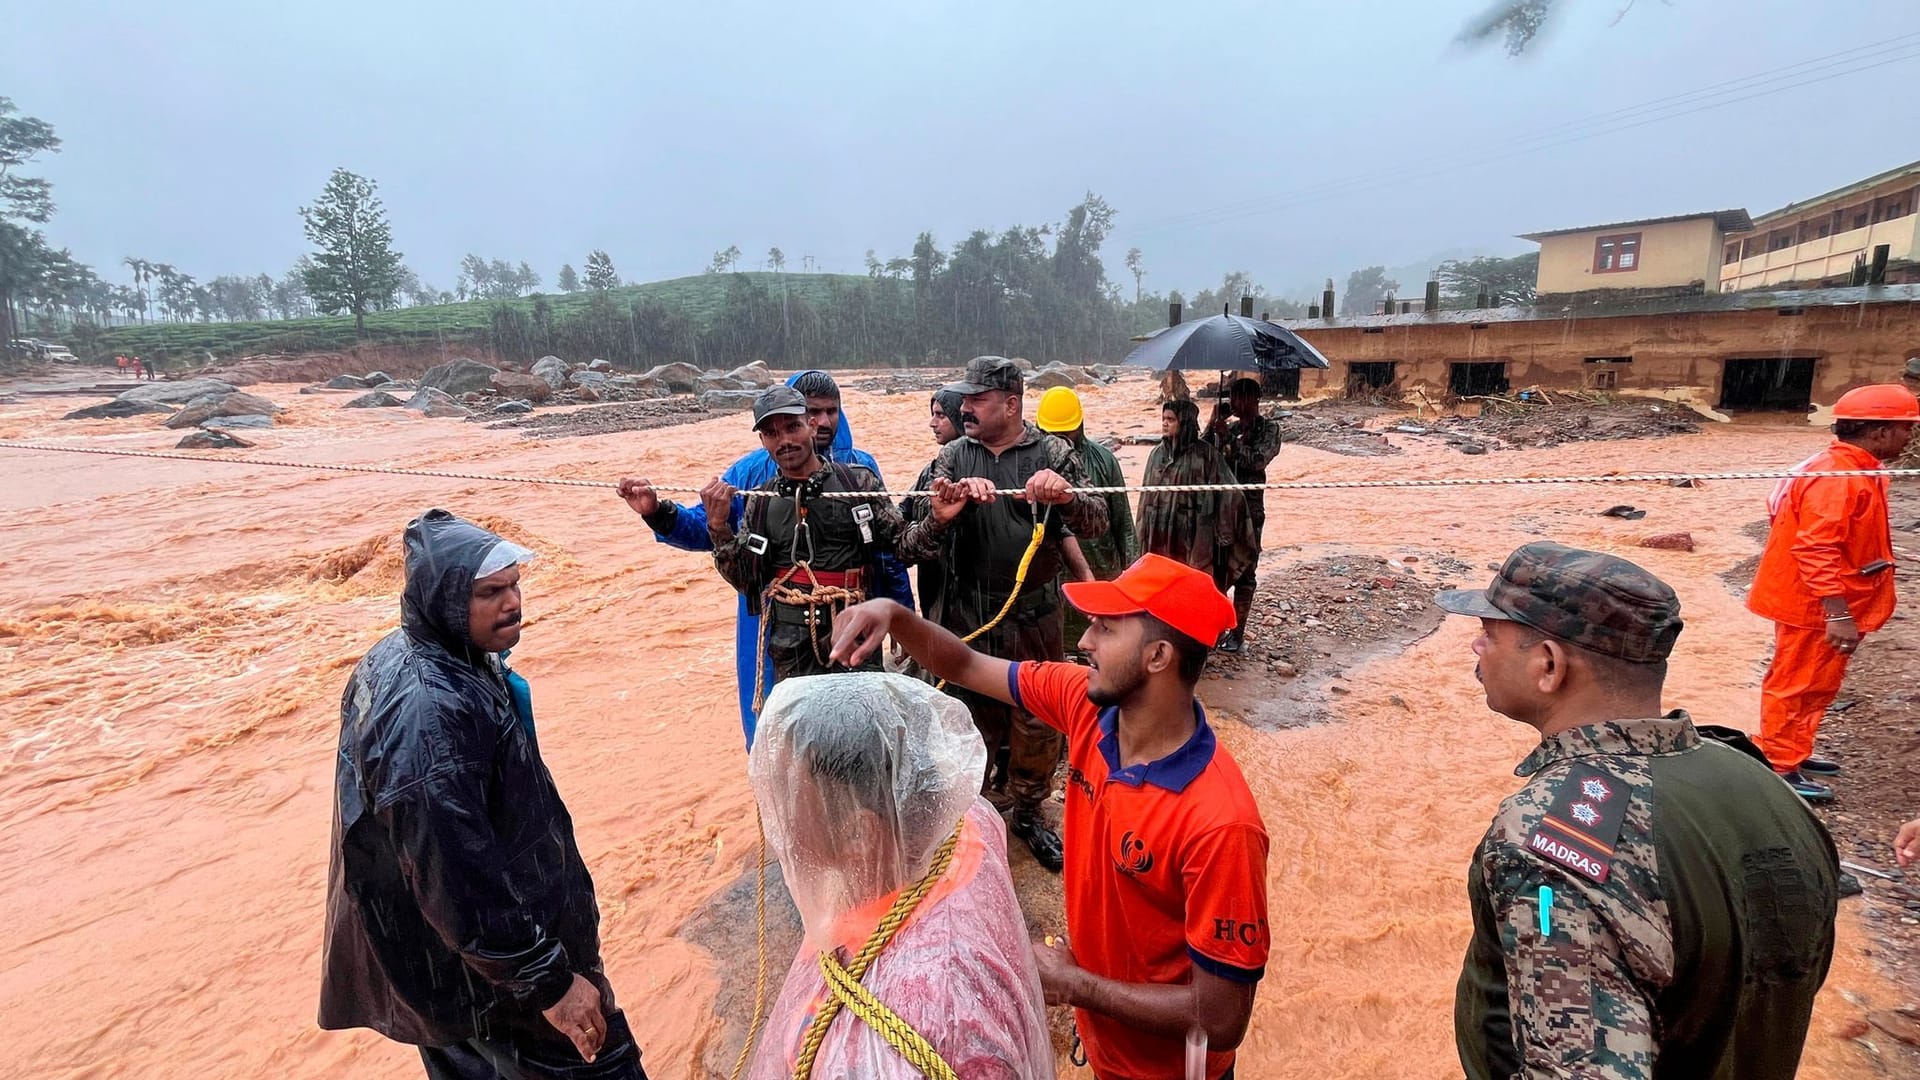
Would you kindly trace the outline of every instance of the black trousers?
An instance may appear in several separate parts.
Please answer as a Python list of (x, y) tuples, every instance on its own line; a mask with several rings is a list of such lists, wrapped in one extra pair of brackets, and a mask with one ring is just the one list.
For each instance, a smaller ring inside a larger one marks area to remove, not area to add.
[(571, 1042), (554, 1030), (546, 1033), (552, 1038), (520, 1032), (496, 1032), (448, 1046), (419, 1048), (428, 1080), (646, 1080), (639, 1049), (622, 1012), (616, 1009), (607, 1018), (607, 1038), (593, 1063), (584, 1062)]

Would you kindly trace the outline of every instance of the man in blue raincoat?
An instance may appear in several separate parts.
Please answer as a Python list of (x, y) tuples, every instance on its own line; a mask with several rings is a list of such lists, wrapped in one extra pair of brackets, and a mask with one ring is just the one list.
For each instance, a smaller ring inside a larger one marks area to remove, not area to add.
[[(683, 505), (661, 500), (645, 478), (624, 478), (618, 487), (622, 497), (644, 519), (659, 541), (682, 550), (708, 552), (714, 547), (708, 529), (711, 501), (717, 509), (719, 494), (728, 488), (738, 491), (761, 487), (777, 473), (777, 466), (765, 449), (756, 449), (737, 460), (702, 492), (702, 502)], [(810, 417), (816, 426), (816, 446), (824, 460), (865, 467), (880, 476), (879, 464), (871, 455), (854, 447), (850, 425), (841, 409), (841, 391), (832, 377), (824, 371), (808, 370), (793, 374), (786, 382), (806, 397)], [(759, 619), (748, 612), (745, 597), (739, 598), (736, 619), (736, 680), (743, 728), (748, 746), (752, 744), (756, 720), (753, 704), (757, 676), (770, 688), (775, 676), (764, 655), (757, 658), (766, 670), (756, 673), (756, 657), (759, 653)], [(913, 607), (912, 591), (904, 565), (891, 555), (880, 556), (880, 575), (873, 594)], [(745, 499), (736, 495), (730, 499), (729, 524), (737, 532), (744, 509)]]

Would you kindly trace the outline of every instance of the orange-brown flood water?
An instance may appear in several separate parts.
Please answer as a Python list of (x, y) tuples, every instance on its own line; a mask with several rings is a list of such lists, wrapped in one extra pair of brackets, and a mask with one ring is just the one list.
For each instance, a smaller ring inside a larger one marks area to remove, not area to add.
[[(753, 926), (741, 924), (734, 953), (717, 959), (680, 931), (748, 868), (756, 838), (732, 680), (732, 596), (707, 559), (660, 546), (613, 492), (0, 450), (0, 928), (0, 1057), (13, 1077), (417, 1078), (418, 1055), (369, 1033), (324, 1033), (314, 1027), (339, 693), (360, 653), (397, 625), (403, 523), (431, 505), (469, 516), (540, 551), (525, 577), (526, 633), (514, 660), (534, 686), (543, 745), (598, 887), (609, 972), (656, 1078), (703, 1077), (708, 1047), (732, 1037), (713, 1009), (721, 980), (753, 979)], [(1274, 951), (1240, 1063), (1243, 1078), (1457, 1077), (1450, 1020), (1454, 979), (1469, 930), (1463, 870), (1529, 741), (1526, 730), (1485, 710), (1467, 647), (1476, 628), (1456, 619), (1405, 652), (1349, 669), (1326, 725), (1257, 731), (1226, 711), (1214, 719), (1259, 797), (1270, 834)], [(1696, 490), (1647, 485), (1270, 494), (1266, 570), (1332, 550), (1453, 556), (1478, 569), (1531, 538), (1618, 550), (1662, 575), (1681, 593), (1687, 619), (1667, 698), (1704, 721), (1752, 727), (1770, 635), (1716, 576), (1758, 549), (1740, 528), (1763, 516), (1767, 482), (1714, 482)], [(278, 429), (255, 433), (263, 457), (613, 480), (630, 473), (697, 486), (755, 444), (740, 413), (669, 429), (548, 441), (390, 410), (339, 410), (343, 397), (249, 388), (291, 408)], [(1288, 446), (1274, 479), (1553, 474), (1688, 468), (1718, 470), (1791, 465), (1824, 442), (1813, 428), (1708, 425), (1703, 435), (1471, 456), (1403, 435), (1404, 456), (1359, 460)], [(1820, 1079), (1885, 1075), (1843, 1025), (1900, 999), (1871, 965), (1859, 920), (1843, 901), (1839, 955), (1817, 1012), (1802, 1075)], [(98, 399), (32, 398), (0, 407), (0, 438), (164, 450), (179, 438), (151, 418), (63, 423), (58, 415)], [(903, 487), (931, 454), (924, 394), (847, 394), (856, 440)], [(1132, 380), (1084, 394), (1094, 433), (1157, 430), (1150, 383)], [(1633, 540), (1677, 528), (1692, 531), (1696, 552), (1638, 550)], [(1596, 516), (1623, 501), (1650, 511), (1637, 523)], [(1146, 449), (1129, 446), (1121, 460), (1137, 481)]]

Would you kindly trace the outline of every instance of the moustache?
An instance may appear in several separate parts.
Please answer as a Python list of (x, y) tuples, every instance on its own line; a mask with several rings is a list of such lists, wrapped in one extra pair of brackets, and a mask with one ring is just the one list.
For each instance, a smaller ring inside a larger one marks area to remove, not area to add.
[(976, 413), (969, 411), (963, 411), (960, 415), (960, 420), (963, 425), (969, 424), (978, 425), (979, 421), (979, 417)]
[(499, 630), (518, 625), (522, 622), (522, 615), (517, 613), (496, 624), (495, 630)]

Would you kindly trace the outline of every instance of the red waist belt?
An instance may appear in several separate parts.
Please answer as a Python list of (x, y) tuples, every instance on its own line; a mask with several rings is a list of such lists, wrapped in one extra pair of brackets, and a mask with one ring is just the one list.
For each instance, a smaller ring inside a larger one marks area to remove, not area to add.
[(861, 569), (837, 571), (814, 570), (809, 572), (796, 567), (781, 571), (774, 584), (790, 587), (815, 585), (853, 590), (860, 588), (863, 574)]

